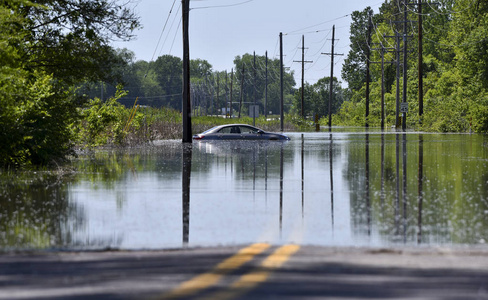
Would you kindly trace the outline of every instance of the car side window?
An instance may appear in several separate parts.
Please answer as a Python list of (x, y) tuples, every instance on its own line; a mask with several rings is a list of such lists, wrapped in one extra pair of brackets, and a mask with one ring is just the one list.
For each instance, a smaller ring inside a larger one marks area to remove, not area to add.
[(231, 132), (231, 127), (225, 127), (221, 129), (220, 128), (219, 133), (224, 134), (232, 133)]
[(258, 131), (259, 130), (249, 127), (242, 126), (240, 127), (241, 133), (248, 134), (256, 134)]
[(240, 127), (234, 126), (232, 128), (231, 126), (230, 133), (236, 134), (240, 134), (241, 132), (242, 131), (238, 128)]
[(238, 126), (232, 126), (228, 127), (225, 127), (219, 130), (219, 133), (224, 134), (240, 134), (241, 132)]

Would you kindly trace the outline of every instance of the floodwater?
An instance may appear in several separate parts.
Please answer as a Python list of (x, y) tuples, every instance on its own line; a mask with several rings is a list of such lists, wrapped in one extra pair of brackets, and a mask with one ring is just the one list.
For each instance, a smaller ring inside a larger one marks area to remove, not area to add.
[(277, 244), (296, 243), (304, 245), (385, 247), (420, 246), (484, 246), (488, 239), (488, 137), (484, 135), (403, 133), (343, 129), (317, 133), (287, 133), (292, 139), (287, 142), (194, 142), (192, 146), (184, 145), (179, 141), (161, 141), (147, 147), (125, 150), (103, 150), (82, 154), (71, 162), (74, 172), (63, 177), (41, 172), (9, 179), (0, 186), (0, 250), (25, 249), (162, 249), (205, 246), (234, 245), (262, 242)]

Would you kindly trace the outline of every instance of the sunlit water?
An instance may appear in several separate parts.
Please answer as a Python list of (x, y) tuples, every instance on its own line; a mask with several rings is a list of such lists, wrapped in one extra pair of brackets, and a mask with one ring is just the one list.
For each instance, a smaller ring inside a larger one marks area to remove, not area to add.
[(387, 133), (359, 130), (337, 129), (330, 133), (289, 133), (291, 142), (195, 142), (192, 147), (183, 146), (180, 141), (160, 141), (149, 147), (119, 151), (101, 151), (81, 155), (71, 163), (76, 173), (62, 177), (38, 173), (29, 178), (19, 178), (3, 183), (0, 195), (0, 249), (161, 249), (200, 246), (237, 245), (259, 242), (269, 242), (274, 244), (297, 243), (304, 245), (349, 246), (484, 245), (488, 238), (488, 137), (481, 135), (455, 134)]

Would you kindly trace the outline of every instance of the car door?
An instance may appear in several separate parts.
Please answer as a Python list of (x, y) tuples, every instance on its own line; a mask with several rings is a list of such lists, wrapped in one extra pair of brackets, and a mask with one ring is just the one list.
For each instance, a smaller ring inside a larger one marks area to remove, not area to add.
[(222, 128), (219, 132), (219, 139), (228, 140), (234, 140), (241, 139), (241, 133), (239, 127), (240, 126), (229, 126)]

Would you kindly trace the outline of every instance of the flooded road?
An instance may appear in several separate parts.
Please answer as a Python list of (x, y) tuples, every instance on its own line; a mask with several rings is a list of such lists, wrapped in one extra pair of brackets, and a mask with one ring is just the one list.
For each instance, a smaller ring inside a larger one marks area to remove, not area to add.
[(161, 141), (150, 147), (120, 151), (103, 150), (81, 155), (71, 163), (76, 172), (62, 178), (41, 173), (3, 183), (0, 199), (0, 245), (2, 249), (161, 249), (206, 246), (228, 246), (264, 242), (280, 245), (292, 243), (323, 246), (352, 246), (483, 245), (488, 241), (488, 137), (483, 135), (451, 134), (394, 133), (344, 129), (338, 129), (332, 132), (308, 133), (288, 133), (292, 140), (286, 142), (195, 142), (191, 147), (182, 145), (180, 141)]

